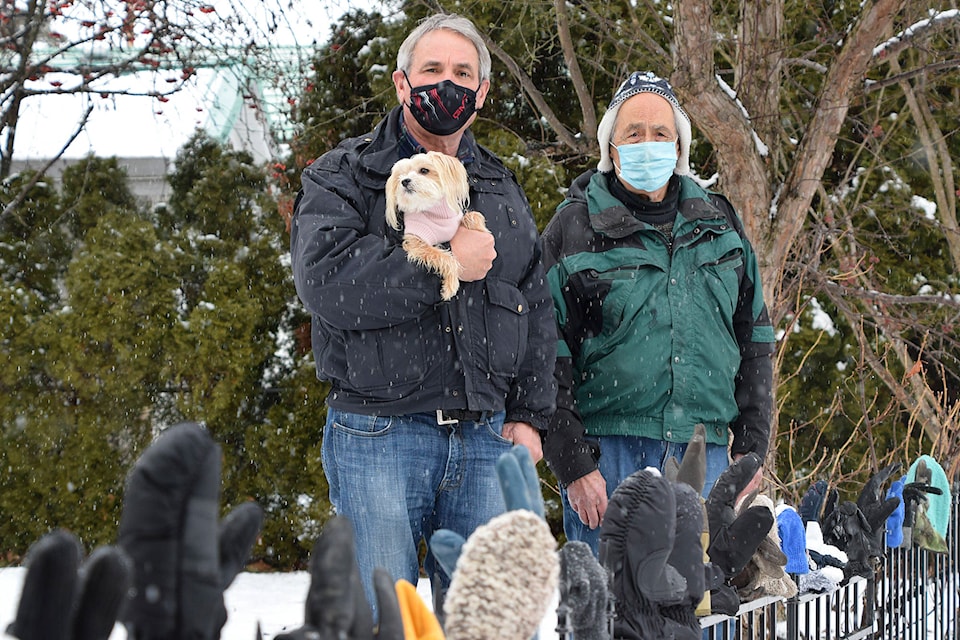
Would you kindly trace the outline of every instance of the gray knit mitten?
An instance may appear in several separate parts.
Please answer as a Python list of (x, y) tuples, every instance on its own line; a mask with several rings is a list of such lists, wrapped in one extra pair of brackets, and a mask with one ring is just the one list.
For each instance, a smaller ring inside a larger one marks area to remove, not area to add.
[(606, 572), (593, 554), (589, 545), (580, 541), (569, 541), (559, 550), (560, 566), (560, 605), (557, 611), (564, 613), (576, 640), (609, 640), (607, 629), (608, 578)]
[(502, 640), (528, 640), (538, 628), (557, 589), (559, 565), (555, 539), (543, 518), (525, 509), (517, 509), (498, 516), (476, 529), (463, 545), (443, 607), (445, 615), (444, 630), (447, 640), (497, 639)]

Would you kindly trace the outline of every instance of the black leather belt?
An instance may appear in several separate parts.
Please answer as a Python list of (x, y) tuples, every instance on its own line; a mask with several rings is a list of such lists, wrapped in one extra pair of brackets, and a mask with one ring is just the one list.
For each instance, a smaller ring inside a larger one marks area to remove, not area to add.
[(437, 423), (441, 425), (448, 424), (454, 424), (460, 422), (477, 422), (483, 420), (492, 414), (488, 411), (475, 411), (459, 409), (454, 409), (448, 410), (438, 409), (436, 412)]

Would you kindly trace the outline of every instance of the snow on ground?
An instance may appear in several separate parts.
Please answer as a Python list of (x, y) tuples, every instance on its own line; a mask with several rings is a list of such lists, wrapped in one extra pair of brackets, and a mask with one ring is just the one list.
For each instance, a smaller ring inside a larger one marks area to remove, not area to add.
[[(305, 572), (277, 573), (245, 573), (240, 574), (224, 595), (229, 618), (221, 633), (221, 640), (254, 640), (258, 623), (266, 640), (272, 638), (281, 631), (297, 628), (303, 623), (304, 603), (309, 583), (309, 574)], [(0, 637), (4, 637), (3, 632), (14, 619), (25, 569), (17, 567), (0, 569)], [(556, 598), (551, 604), (540, 628), (539, 639), (546, 640), (556, 637)], [(426, 603), (430, 603), (430, 589), (428, 580), (421, 580), (417, 588)], [(126, 634), (118, 624), (110, 640), (126, 640)]]

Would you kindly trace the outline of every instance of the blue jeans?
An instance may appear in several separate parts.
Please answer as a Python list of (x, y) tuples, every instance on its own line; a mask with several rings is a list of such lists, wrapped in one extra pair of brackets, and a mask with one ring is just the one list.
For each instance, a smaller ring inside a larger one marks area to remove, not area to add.
[[(687, 447), (687, 443), (675, 443), (634, 436), (598, 436), (600, 450), (599, 469), (605, 481), (608, 499), (622, 481), (639, 469), (654, 467), (662, 470), (665, 462), (671, 457), (681, 460)], [(597, 556), (600, 528), (592, 529), (582, 522), (576, 512), (571, 508), (565, 489), (561, 491), (564, 512), (563, 516), (564, 530), (568, 540), (579, 540), (589, 545)], [(730, 464), (726, 445), (709, 444), (705, 446), (706, 456), (706, 469), (703, 496), (707, 496), (721, 473)]]
[[(337, 513), (350, 519), (355, 531), (358, 563), (365, 593), (376, 615), (372, 576), (375, 567), (387, 568), (394, 580), (405, 579), (416, 586), (419, 576), (418, 550), (421, 540), (428, 541), (436, 529), (449, 529), (467, 538), (475, 528), (506, 510), (495, 470), (495, 461), (513, 445), (501, 436), (504, 420), (503, 411), (481, 421), (438, 425), (435, 413), (399, 416), (372, 416), (349, 413), (329, 408), (322, 443), (322, 463), (329, 486), (329, 498)], [(441, 615), (443, 598), (449, 585), (449, 580), (428, 551), (424, 567), (432, 582), (435, 610)]]

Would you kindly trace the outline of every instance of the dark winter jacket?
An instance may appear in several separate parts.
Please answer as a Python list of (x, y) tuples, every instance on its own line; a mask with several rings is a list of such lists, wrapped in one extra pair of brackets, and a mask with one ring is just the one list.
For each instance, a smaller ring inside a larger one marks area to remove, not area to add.
[(470, 181), (470, 209), (481, 212), (495, 237), (496, 259), (484, 280), (462, 283), (458, 294), (448, 302), (441, 301), (439, 276), (409, 262), (401, 246), (402, 236), (385, 222), (385, 184), (393, 164), (407, 153), (400, 143), (399, 106), (369, 135), (346, 140), (304, 169), (291, 232), (292, 267), (298, 295), (312, 316), (314, 354), (319, 378), (333, 382), (328, 404), (339, 409), (363, 414), (396, 415), (445, 409), (506, 410), (508, 421), (523, 421), (543, 430), (554, 407), (555, 389), (553, 377), (556, 337), (552, 306), (541, 263), (541, 244), (528, 202), (513, 174), (491, 153), (476, 143), (468, 131), (460, 147)]
[(766, 452), (769, 439), (774, 334), (762, 295), (756, 258), (733, 208), (723, 196), (705, 191), (688, 177), (679, 177), (678, 209), (673, 228), (671, 252), (665, 236), (654, 226), (641, 220), (609, 192), (607, 175), (591, 171), (577, 178), (544, 234), (544, 254), (559, 327), (557, 369), (558, 391), (557, 410), (545, 439), (544, 455), (559, 480), (565, 485), (596, 469), (596, 446), (587, 436), (632, 435), (679, 443), (688, 443), (698, 422), (704, 424), (709, 443), (725, 444), (733, 431), (732, 453)]

